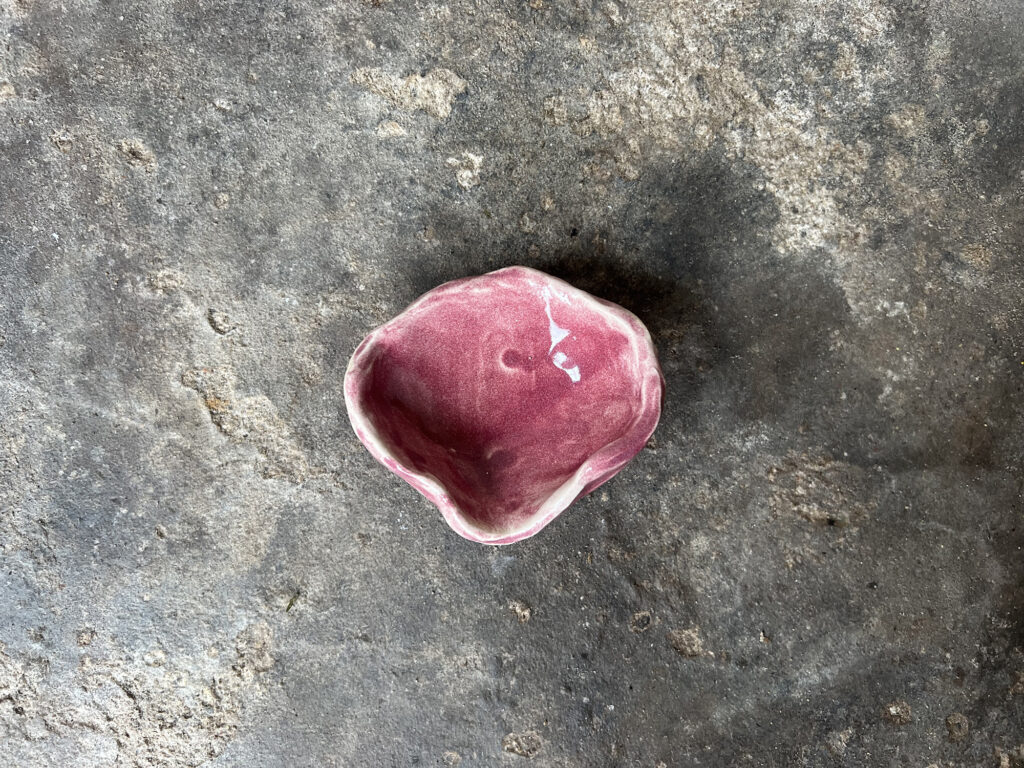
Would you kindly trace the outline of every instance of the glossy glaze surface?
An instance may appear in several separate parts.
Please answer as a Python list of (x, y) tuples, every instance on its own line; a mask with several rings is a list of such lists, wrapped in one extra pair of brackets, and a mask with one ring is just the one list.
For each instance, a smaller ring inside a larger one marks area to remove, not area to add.
[(346, 378), (346, 400), (357, 435), (379, 460), (437, 504), (453, 528), (467, 538), (488, 543), (508, 543), (536, 533), (577, 498), (609, 479), (642, 448), (658, 421), (663, 383), (649, 335), (638, 319), (619, 306), (599, 300), (535, 269), (512, 267), (479, 277), (453, 281), (426, 294), (403, 313), (368, 336), (354, 354)]

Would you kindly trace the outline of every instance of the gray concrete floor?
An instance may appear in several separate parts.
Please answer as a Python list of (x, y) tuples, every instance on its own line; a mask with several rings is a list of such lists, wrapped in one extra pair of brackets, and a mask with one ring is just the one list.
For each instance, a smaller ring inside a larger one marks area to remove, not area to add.
[[(0, 755), (5, 766), (796, 766), (1024, 766), (1024, 253), (1024, 5), (1014, 0), (961, 3), (877, 0), (413, 2), (0, 2)], [(340, 382), (357, 341), (424, 291), (445, 280), (518, 263), (542, 268), (635, 311), (654, 333), (669, 387), (664, 417), (651, 445), (620, 475), (531, 540), (499, 550), (458, 539), (429, 504), (374, 462), (348, 428)]]

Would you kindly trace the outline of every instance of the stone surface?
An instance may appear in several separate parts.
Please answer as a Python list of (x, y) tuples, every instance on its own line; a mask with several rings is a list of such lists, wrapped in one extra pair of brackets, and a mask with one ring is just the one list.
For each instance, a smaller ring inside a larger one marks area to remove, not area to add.
[[(1024, 546), (1021, 461), (1024, 454), (1024, 5), (1007, 0), (966, 3), (866, 0), (562, 2), (106, 3), (0, 0), (0, 755), (15, 766), (834, 766), (1018, 766), (1024, 759)], [(669, 389), (655, 441), (620, 475), (531, 540), (496, 551), (457, 538), (428, 503), (376, 465), (348, 428), (340, 383), (349, 354), (367, 332), (439, 282), (516, 263), (542, 268), (634, 311), (653, 331)], [(946, 719), (957, 712), (970, 727), (952, 741)], [(911, 716), (899, 725), (885, 713), (897, 701)]]

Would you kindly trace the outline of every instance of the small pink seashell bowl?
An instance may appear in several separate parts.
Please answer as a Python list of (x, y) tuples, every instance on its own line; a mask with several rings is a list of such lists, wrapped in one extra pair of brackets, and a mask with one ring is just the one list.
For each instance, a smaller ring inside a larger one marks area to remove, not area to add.
[(538, 270), (517, 266), (444, 284), (423, 295), (398, 316), (369, 334), (356, 349), (346, 371), (344, 390), (348, 415), (359, 439), (375, 458), (434, 503), (452, 528), (463, 537), (481, 543), (508, 544), (534, 535), (574, 502), (614, 476), (643, 448), (659, 421), (665, 383), (649, 332), (637, 317), (620, 306), (595, 297)]

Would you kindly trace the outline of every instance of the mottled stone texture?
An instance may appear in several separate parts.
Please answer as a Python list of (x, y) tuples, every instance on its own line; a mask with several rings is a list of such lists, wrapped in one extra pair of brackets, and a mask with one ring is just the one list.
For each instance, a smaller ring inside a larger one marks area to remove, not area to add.
[[(0, 755), (7, 766), (622, 766), (1024, 766), (1024, 6), (1014, 0), (722, 0), (463, 2), (0, 2)], [(460, 540), (422, 497), (378, 466), (349, 430), (340, 383), (350, 353), (365, 334), (438, 282), (517, 263), (541, 268), (635, 311), (654, 333), (669, 387), (655, 441), (620, 475), (531, 540), (500, 550)]]

